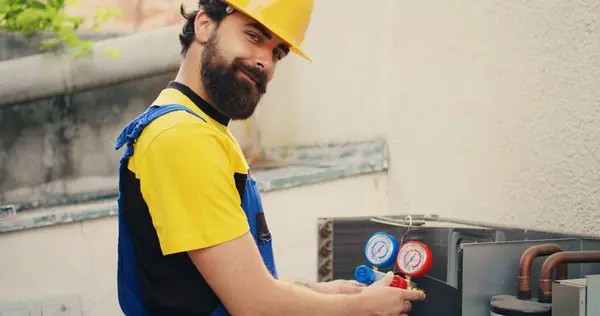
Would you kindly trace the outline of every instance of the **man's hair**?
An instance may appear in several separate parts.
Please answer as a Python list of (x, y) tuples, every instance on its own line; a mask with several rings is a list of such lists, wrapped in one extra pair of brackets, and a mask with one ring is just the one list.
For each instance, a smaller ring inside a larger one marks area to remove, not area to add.
[(195, 31), (194, 22), (197, 15), (200, 11), (203, 11), (216, 23), (217, 27), (227, 14), (226, 9), (228, 4), (219, 0), (199, 0), (198, 9), (191, 12), (186, 12), (183, 3), (180, 7), (180, 12), (186, 21), (183, 27), (182, 31), (179, 35), (179, 39), (181, 44), (181, 54), (185, 56), (195, 36)]

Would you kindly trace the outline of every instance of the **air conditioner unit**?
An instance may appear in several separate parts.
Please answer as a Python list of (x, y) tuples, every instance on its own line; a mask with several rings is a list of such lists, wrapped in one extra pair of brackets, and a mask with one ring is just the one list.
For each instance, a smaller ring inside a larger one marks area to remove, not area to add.
[[(427, 275), (413, 280), (427, 295), (427, 301), (413, 304), (412, 316), (444, 315), (449, 316), (490, 316), (490, 301), (493, 296), (501, 294), (516, 295), (519, 262), (523, 252), (531, 246), (549, 242), (558, 244), (564, 251), (600, 250), (600, 241), (597, 237), (500, 226), (417, 214), (380, 217), (352, 217), (320, 218), (318, 225), (318, 267), (317, 276), (319, 281), (326, 281), (334, 279), (353, 279), (356, 267), (367, 264), (364, 252), (365, 243), (370, 236), (378, 232), (387, 232), (403, 242), (415, 240), (426, 244), (431, 250), (433, 263)], [(570, 278), (579, 278), (587, 275), (600, 274), (600, 264), (589, 263), (568, 265)], [(532, 265), (532, 279), (537, 281), (543, 258), (538, 258)], [(537, 293), (537, 282), (532, 282), (532, 292)], [(407, 219), (412, 220), (412, 227)]]

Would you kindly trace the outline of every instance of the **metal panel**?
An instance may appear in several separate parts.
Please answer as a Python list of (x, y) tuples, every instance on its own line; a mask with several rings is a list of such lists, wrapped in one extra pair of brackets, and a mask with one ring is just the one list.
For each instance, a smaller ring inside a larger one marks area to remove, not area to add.
[(587, 277), (587, 316), (600, 315), (600, 275), (593, 275)]
[(16, 301), (0, 302), (0, 316), (81, 316), (83, 315), (80, 298), (78, 295), (67, 295), (63, 296), (52, 296), (38, 297)]
[[(461, 278), (462, 296), (462, 314), (472, 316), (489, 315), (489, 303), (492, 296), (501, 294), (516, 295), (518, 287), (517, 278), (520, 259), (524, 251), (531, 246), (546, 243), (555, 243), (566, 251), (592, 250), (600, 246), (600, 240), (588, 240), (584, 242), (580, 239), (551, 239), (547, 240), (527, 241), (516, 241), (489, 243), (465, 244), (462, 248), (462, 274)], [(600, 264), (570, 264), (568, 268), (569, 278), (582, 278), (582, 269), (591, 274), (600, 273)], [(539, 274), (544, 257), (534, 260), (531, 271), (532, 280), (531, 285), (533, 295), (537, 296), (538, 286), (535, 280), (539, 279)]]
[(459, 290), (441, 281), (426, 276), (418, 279), (418, 286), (426, 291), (426, 300), (413, 302), (410, 316), (461, 316), (459, 303), (457, 304), (460, 300), (460, 294)]
[(462, 229), (450, 230), (450, 236), (448, 242), (447, 272), (446, 283), (451, 286), (458, 288), (459, 280), (458, 282), (459, 273), (458, 275), (459, 267), (459, 250), (463, 244), (482, 242), (491, 242), (498, 241), (498, 238), (502, 238), (499, 240), (504, 240), (504, 234), (497, 232), (494, 236), (487, 231), (478, 231)]
[[(578, 266), (581, 270), (580, 276), (586, 276), (599, 274), (600, 270), (598, 268), (600, 264), (595, 264), (586, 263), (582, 264), (571, 264), (569, 265)], [(600, 239), (581, 239), (581, 250), (597, 251), (600, 250)], [(600, 315), (600, 312), (599, 314), (596, 315)]]
[(552, 309), (552, 315), (563, 316), (586, 316), (586, 287), (587, 279), (583, 278), (584, 279), (570, 279), (554, 283), (552, 287), (553, 296)]
[(8, 311), (0, 312), (0, 316), (37, 316), (40, 314), (38, 313), (31, 314), (33, 313), (28, 310), (29, 309), (24, 308), (22, 309)]

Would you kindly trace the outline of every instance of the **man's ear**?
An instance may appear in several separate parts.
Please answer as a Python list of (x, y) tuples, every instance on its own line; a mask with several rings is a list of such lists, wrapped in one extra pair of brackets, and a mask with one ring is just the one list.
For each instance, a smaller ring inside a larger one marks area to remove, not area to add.
[(202, 9), (196, 16), (194, 23), (195, 34), (198, 41), (203, 44), (209, 40), (214, 29), (214, 23)]

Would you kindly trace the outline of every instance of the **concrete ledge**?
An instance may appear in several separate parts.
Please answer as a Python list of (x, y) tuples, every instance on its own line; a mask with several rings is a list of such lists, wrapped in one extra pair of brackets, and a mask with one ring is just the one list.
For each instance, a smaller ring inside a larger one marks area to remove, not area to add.
[[(257, 181), (261, 192), (267, 192), (323, 182), (353, 176), (378, 172), (386, 171), (388, 167), (388, 149), (384, 140), (374, 140), (361, 142), (312, 146), (268, 149), (264, 151), (263, 160), (269, 162), (273, 162), (270, 166), (250, 173)], [(0, 218), (0, 233), (11, 232), (21, 230), (81, 221), (117, 215), (116, 195), (100, 197), (89, 197), (84, 200), (73, 199), (68, 204), (69, 199), (58, 201), (45, 207), (19, 211), (4, 219)]]
[[(0, 73), (11, 74), (11, 76), (0, 77), (0, 105), (13, 105), (21, 102), (38, 100), (62, 94), (84, 91), (151, 76), (176, 71), (181, 61), (179, 46), (178, 33), (182, 30), (179, 25), (170, 26), (99, 41), (93, 44), (92, 55), (77, 59), (68, 54), (50, 52), (12, 59), (0, 62)], [(106, 55), (105, 50), (111, 48), (117, 49), (121, 54), (118, 58), (113, 58)], [(162, 43), (150, 49), (144, 44), (145, 42)], [(36, 69), (45, 69), (41, 73)], [(27, 85), (20, 84), (27, 81)]]

